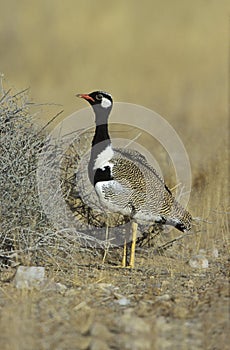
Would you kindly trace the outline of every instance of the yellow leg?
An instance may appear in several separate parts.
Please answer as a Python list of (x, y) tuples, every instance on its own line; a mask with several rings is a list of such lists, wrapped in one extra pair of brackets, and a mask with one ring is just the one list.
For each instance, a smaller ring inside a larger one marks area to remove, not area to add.
[(106, 256), (109, 250), (109, 227), (107, 221), (106, 222), (106, 246), (104, 252), (102, 263), (103, 264), (104, 264)]
[(122, 263), (121, 267), (124, 268), (126, 267), (127, 253), (127, 244), (126, 239), (125, 237), (123, 251)]
[(132, 222), (131, 226), (132, 234), (132, 240), (130, 256), (130, 262), (128, 266), (127, 263), (127, 244), (126, 237), (124, 241), (123, 254), (122, 261), (121, 265), (117, 266), (113, 266), (119, 268), (134, 268), (135, 262), (135, 252), (137, 233), (137, 229), (138, 225), (136, 222)]
[(131, 246), (130, 261), (129, 267), (132, 268), (134, 268), (135, 262), (135, 249), (136, 245), (137, 231), (138, 224), (136, 222), (132, 222), (132, 242)]

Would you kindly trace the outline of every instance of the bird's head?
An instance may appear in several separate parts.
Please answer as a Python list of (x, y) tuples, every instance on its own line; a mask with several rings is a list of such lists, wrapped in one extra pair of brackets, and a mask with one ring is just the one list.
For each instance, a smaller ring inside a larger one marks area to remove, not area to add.
[(113, 101), (112, 97), (109, 93), (101, 91), (94, 91), (94, 92), (87, 94), (78, 94), (75, 96), (85, 99), (91, 105), (94, 110), (96, 117), (100, 115), (106, 115), (108, 116), (111, 110), (113, 105)]

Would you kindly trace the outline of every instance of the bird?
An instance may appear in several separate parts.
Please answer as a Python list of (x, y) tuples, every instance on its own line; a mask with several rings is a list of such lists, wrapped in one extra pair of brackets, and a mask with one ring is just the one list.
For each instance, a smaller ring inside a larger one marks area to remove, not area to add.
[(157, 223), (165, 225), (170, 225), (183, 232), (187, 232), (191, 229), (192, 217), (190, 213), (177, 202), (170, 190), (165, 183), (163, 178), (158, 173), (152, 165), (150, 165), (144, 155), (137, 151), (132, 149), (118, 148), (113, 147), (109, 132), (108, 121), (113, 105), (113, 97), (107, 92), (98, 90), (87, 94), (77, 94), (76, 96), (82, 98), (88, 102), (91, 106), (95, 115), (95, 130), (92, 142), (90, 157), (88, 164), (88, 173), (89, 179), (97, 195), (102, 206), (108, 211), (122, 214), (129, 217), (131, 221), (132, 239), (129, 264), (126, 257), (127, 253), (126, 240), (125, 240), (121, 267), (135, 268), (135, 248), (137, 236), (138, 223), (144, 222), (151, 223)]

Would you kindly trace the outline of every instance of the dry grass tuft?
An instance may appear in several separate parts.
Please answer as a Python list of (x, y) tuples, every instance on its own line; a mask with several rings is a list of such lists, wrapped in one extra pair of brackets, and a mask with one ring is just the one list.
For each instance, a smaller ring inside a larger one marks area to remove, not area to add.
[(1, 263), (8, 265), (19, 260), (26, 260), (40, 261), (42, 257), (41, 250), (47, 249), (47, 236), (51, 241), (53, 234), (52, 229), (40, 206), (36, 183), (36, 167), (38, 155), (42, 147), (44, 140), (44, 135), (40, 134), (38, 127), (33, 123), (33, 118), (28, 111), (28, 91), (25, 90), (15, 94), (10, 90), (6, 91), (3, 90), (0, 100), (0, 132), (1, 136), (0, 147), (1, 158), (0, 163), (1, 216), (1, 225), (0, 232), (1, 236), (0, 245), (0, 253)]

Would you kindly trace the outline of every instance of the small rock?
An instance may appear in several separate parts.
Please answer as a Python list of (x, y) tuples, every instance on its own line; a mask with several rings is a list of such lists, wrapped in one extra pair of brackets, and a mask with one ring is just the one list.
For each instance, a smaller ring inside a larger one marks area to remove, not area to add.
[(120, 306), (126, 306), (130, 304), (130, 300), (125, 297), (121, 298), (116, 301)]
[(63, 284), (58, 282), (59, 283), (55, 283), (56, 289), (58, 292), (63, 292), (67, 290), (67, 286)]
[(45, 268), (43, 267), (37, 267), (33, 266), (31, 267), (23, 266), (19, 266), (15, 275), (14, 279), (14, 283), (16, 287), (16, 288), (21, 289), (26, 288), (24, 289), (29, 289), (37, 287), (40, 287), (45, 278)]
[(213, 248), (211, 253), (212, 255), (212, 257), (217, 258), (218, 258), (219, 254), (218, 249), (217, 248)]
[(189, 261), (189, 265), (193, 268), (201, 268), (205, 269), (208, 268), (209, 264), (208, 260), (205, 256), (198, 254), (200, 255), (196, 255), (192, 257)]

